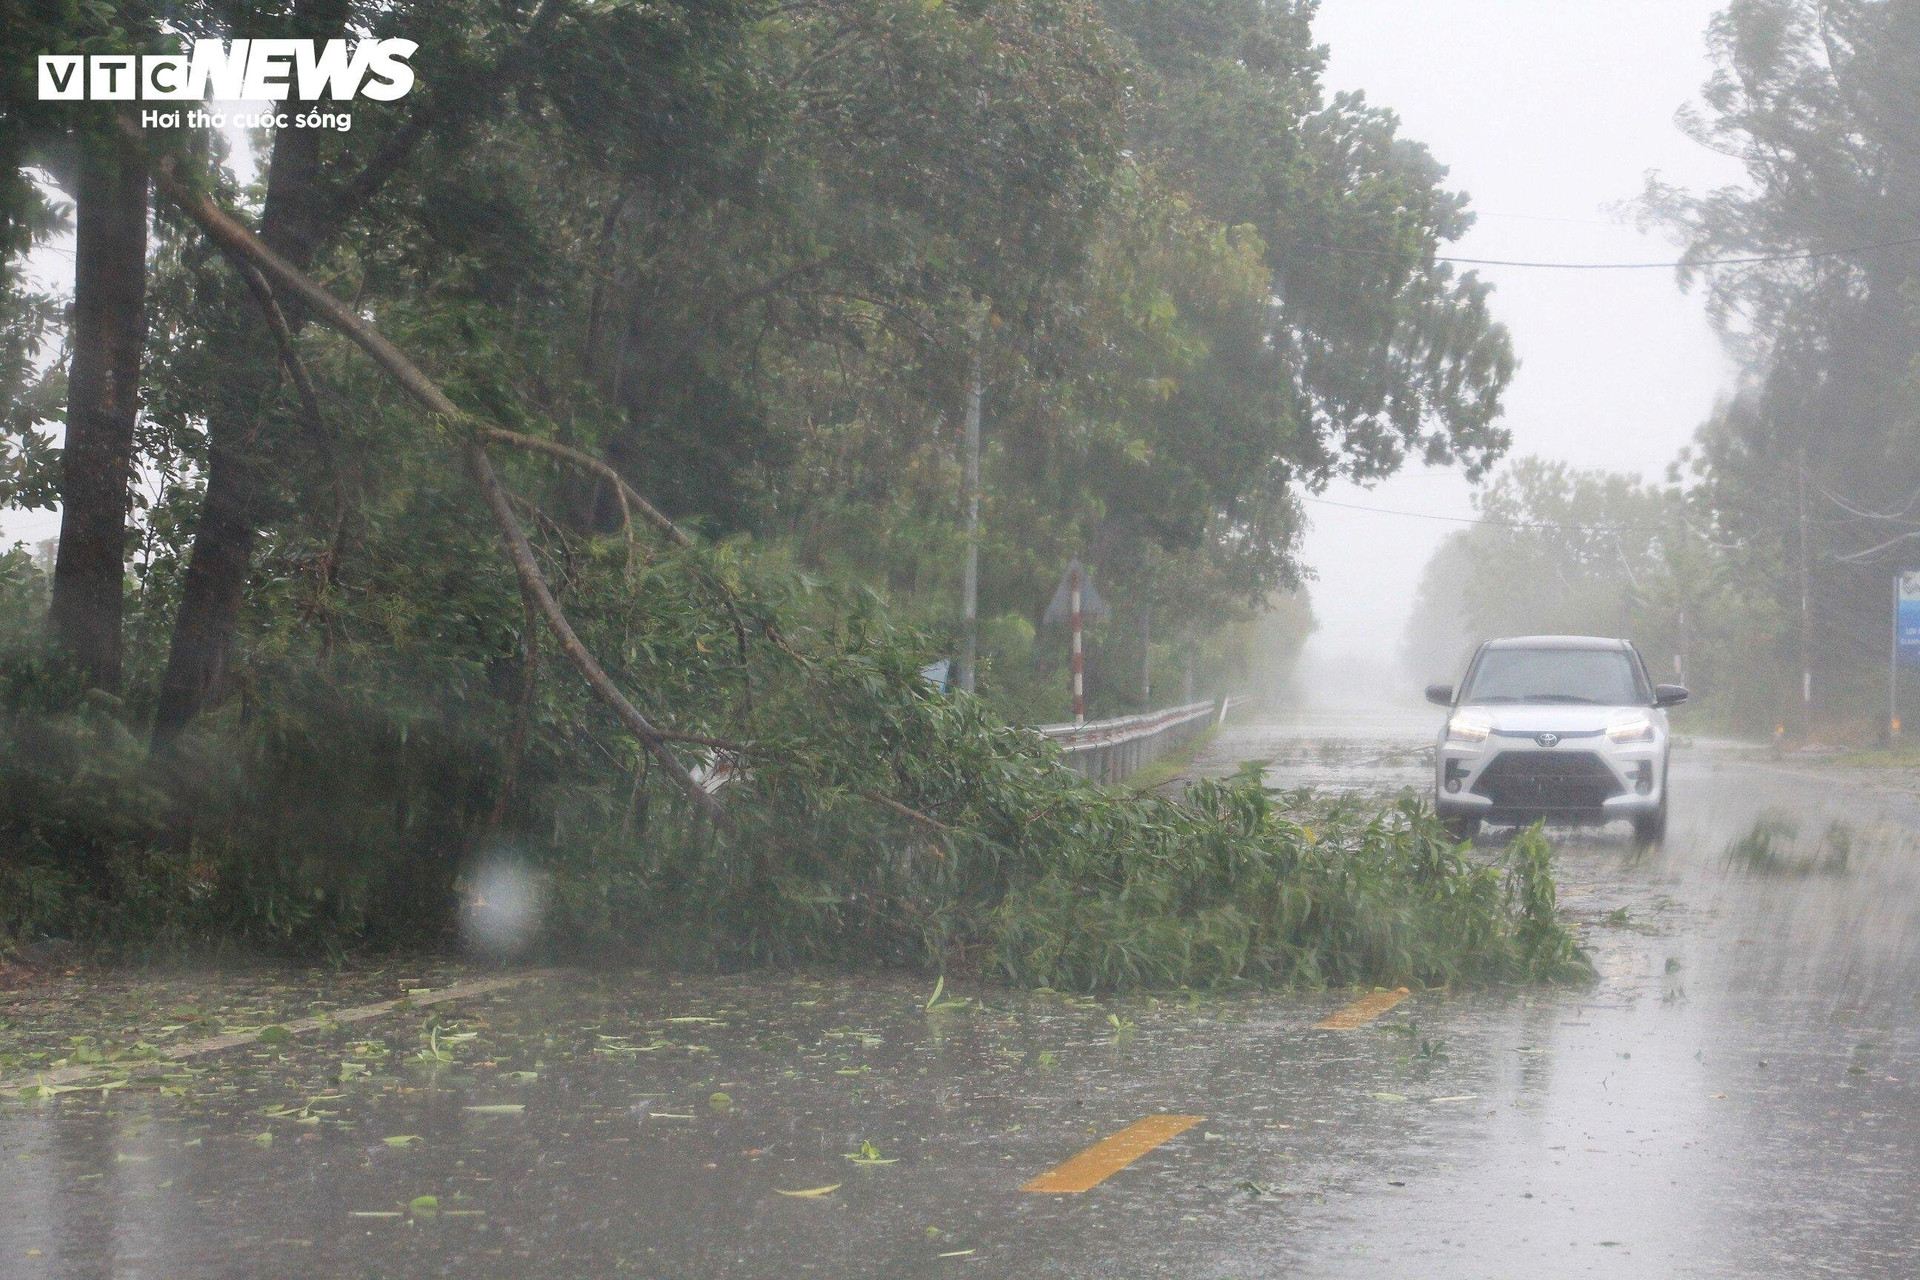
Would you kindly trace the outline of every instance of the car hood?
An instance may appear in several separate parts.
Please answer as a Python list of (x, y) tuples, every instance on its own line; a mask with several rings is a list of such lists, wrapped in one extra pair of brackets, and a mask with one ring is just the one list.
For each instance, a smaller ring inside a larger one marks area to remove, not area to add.
[(1496, 731), (1527, 733), (1545, 732), (1578, 733), (1599, 731), (1634, 714), (1648, 715), (1648, 709), (1642, 706), (1596, 706), (1580, 704), (1469, 704), (1460, 708), (1458, 713), (1488, 718)]

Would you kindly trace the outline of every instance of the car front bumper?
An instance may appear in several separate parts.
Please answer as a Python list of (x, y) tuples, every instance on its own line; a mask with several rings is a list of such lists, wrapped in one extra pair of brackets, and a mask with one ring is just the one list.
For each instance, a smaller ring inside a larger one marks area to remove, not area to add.
[(1650, 743), (1612, 743), (1602, 734), (1565, 736), (1551, 746), (1541, 746), (1532, 736), (1494, 735), (1478, 744), (1442, 740), (1435, 754), (1435, 808), (1444, 817), (1476, 817), (1495, 822), (1545, 819), (1581, 823), (1602, 823), (1657, 811), (1664, 801), (1666, 743), (1663, 734)]

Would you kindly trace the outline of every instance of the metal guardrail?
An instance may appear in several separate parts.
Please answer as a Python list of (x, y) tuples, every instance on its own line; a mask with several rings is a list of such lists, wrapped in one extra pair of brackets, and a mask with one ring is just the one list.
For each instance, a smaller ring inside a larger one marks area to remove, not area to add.
[(1103, 784), (1117, 783), (1147, 764), (1224, 721), (1233, 708), (1242, 707), (1256, 700), (1248, 697), (1223, 697), (1210, 702), (1200, 702), (1075, 726), (1071, 723), (1037, 726), (1038, 732), (1059, 744), (1065, 765)]

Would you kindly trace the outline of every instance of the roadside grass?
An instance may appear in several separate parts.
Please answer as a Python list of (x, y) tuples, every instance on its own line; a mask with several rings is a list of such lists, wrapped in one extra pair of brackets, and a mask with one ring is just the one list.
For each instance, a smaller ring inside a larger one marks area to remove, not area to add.
[(1151, 762), (1122, 781), (1121, 786), (1137, 794), (1154, 791), (1182, 776), (1201, 752), (1212, 743), (1217, 735), (1219, 727), (1217, 723), (1174, 751)]
[(1901, 769), (1920, 770), (1920, 746), (1904, 746), (1866, 749), (1845, 752), (1822, 759), (1819, 763), (1840, 767)]
[(1799, 822), (1784, 813), (1770, 811), (1757, 818), (1749, 830), (1729, 842), (1725, 852), (1726, 865), (1754, 875), (1786, 877), (1846, 875), (1854, 844), (1854, 834), (1851, 825), (1841, 820), (1832, 821), (1810, 847), (1801, 846)]

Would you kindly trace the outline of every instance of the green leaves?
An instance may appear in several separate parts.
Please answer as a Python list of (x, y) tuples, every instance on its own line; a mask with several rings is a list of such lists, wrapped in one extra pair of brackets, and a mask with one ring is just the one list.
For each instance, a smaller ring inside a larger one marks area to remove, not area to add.
[[(1524, 834), (1507, 854), (1507, 870), (1463, 861), (1432, 817), (1408, 801), (1380, 811), (1362, 802), (1273, 796), (1249, 780), (1202, 783), (1189, 790), (1187, 805), (1141, 802), (1073, 838), (1043, 872), (1015, 884), (995, 912), (997, 962), (1017, 981), (1060, 988), (1201, 987), (1236, 981), (1313, 985), (1581, 978), (1588, 969), (1553, 903), (1549, 847), (1537, 831)], [(1111, 1014), (1117, 1038), (1125, 1020)]]
[(973, 1003), (970, 997), (957, 997), (943, 998), (945, 975), (943, 974), (937, 978), (935, 986), (924, 1007), (929, 1012), (956, 1010), (967, 1008)]

